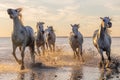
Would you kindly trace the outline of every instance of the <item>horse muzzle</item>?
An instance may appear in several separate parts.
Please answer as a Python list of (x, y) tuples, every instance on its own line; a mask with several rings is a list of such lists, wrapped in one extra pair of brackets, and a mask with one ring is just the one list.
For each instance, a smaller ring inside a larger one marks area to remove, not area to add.
[(50, 36), (50, 33), (48, 33), (48, 36)]
[(77, 39), (78, 37), (79, 36), (75, 35), (74, 38)]
[(44, 34), (44, 31), (42, 31), (42, 34)]
[(12, 14), (12, 9), (8, 9), (7, 12), (9, 15)]
[(8, 13), (10, 18), (12, 19), (13, 17), (12, 13), (13, 15), (12, 9), (8, 9), (7, 12)]
[(110, 28), (112, 27), (112, 23), (110, 22), (108, 22), (109, 29)]

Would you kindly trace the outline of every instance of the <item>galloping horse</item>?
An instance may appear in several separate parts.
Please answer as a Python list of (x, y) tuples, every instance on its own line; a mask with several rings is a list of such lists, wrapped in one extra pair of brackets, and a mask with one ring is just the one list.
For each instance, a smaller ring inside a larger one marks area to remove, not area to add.
[(51, 51), (55, 51), (55, 47), (56, 35), (55, 34), (52, 26), (51, 26), (47, 27), (47, 29), (45, 31), (45, 38), (47, 49), (49, 46), (50, 50)]
[(38, 22), (36, 26), (37, 30), (37, 34), (36, 43), (38, 53), (40, 54), (40, 52), (39, 48), (40, 46), (44, 55), (45, 52), (45, 44), (44, 31), (44, 25), (43, 27), (44, 22)]
[[(29, 46), (30, 51), (31, 55), (32, 62), (35, 63), (35, 57), (34, 52), (35, 54), (34, 47), (34, 41), (35, 41), (34, 37), (34, 33), (33, 29), (29, 26), (24, 26), (21, 19), (22, 18), (22, 14), (20, 12), (23, 10), (20, 8), (16, 9), (8, 9), (7, 12), (9, 15), (12, 20), (13, 18), (13, 29), (12, 38), (13, 52), (12, 53), (15, 58), (16, 61), (20, 64), (21, 64), (21, 70), (25, 69), (24, 68), (24, 53), (26, 46)], [(17, 47), (19, 47), (21, 51), (21, 54), (22, 60), (19, 60), (16, 56), (15, 52)]]
[(102, 21), (100, 27), (100, 29), (99, 29), (94, 32), (93, 39), (93, 43), (94, 45), (97, 49), (101, 56), (101, 61), (104, 63), (103, 51), (106, 51), (106, 55), (107, 55), (109, 61), (111, 61), (110, 52), (111, 54), (111, 38), (108, 31), (109, 30), (107, 29), (112, 27), (112, 23), (110, 21), (112, 20), (108, 17), (103, 17), (105, 18), (100, 17), (100, 18)]
[(74, 57), (76, 57), (77, 56), (79, 58), (81, 54), (82, 61), (84, 61), (82, 55), (82, 50), (83, 38), (82, 34), (78, 31), (79, 25), (80, 24), (76, 24), (72, 25), (71, 23), (72, 31), (73, 32), (70, 32), (69, 42), (72, 49), (74, 53)]

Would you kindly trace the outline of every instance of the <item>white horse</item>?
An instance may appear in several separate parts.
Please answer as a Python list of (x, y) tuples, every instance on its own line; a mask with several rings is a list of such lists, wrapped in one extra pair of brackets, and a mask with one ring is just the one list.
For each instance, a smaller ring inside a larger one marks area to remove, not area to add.
[(46, 47), (48, 48), (49, 46), (50, 50), (51, 51), (55, 51), (55, 46), (56, 36), (54, 30), (52, 26), (51, 26), (47, 27), (47, 29), (45, 31), (45, 35)]
[[(12, 41), (13, 49), (13, 53), (12, 53), (15, 58), (16, 61), (20, 64), (21, 64), (21, 70), (24, 69), (24, 53), (26, 46), (29, 46), (30, 51), (31, 55), (32, 62), (35, 63), (35, 57), (34, 52), (35, 54), (34, 47), (34, 43), (35, 39), (34, 38), (34, 34), (33, 29), (29, 26), (25, 26), (23, 25), (21, 20), (22, 16), (22, 14), (20, 12), (23, 10), (20, 8), (16, 9), (8, 9), (7, 11), (11, 19), (13, 19), (13, 26)], [(19, 60), (16, 56), (15, 52), (17, 47), (19, 47), (21, 51), (21, 54), (22, 60)]]
[(82, 34), (78, 31), (79, 25), (80, 24), (76, 24), (72, 25), (71, 23), (72, 31), (71, 33), (70, 31), (69, 42), (71, 47), (74, 53), (74, 57), (75, 59), (77, 55), (78, 58), (80, 58), (80, 54), (83, 62), (84, 61), (82, 55), (82, 50), (83, 38)]
[(108, 17), (103, 17), (105, 18), (100, 17), (100, 18), (102, 21), (99, 29), (94, 32), (93, 39), (93, 43), (94, 45), (97, 49), (101, 56), (101, 59), (104, 64), (103, 50), (104, 51), (106, 51), (106, 55), (107, 55), (109, 61), (111, 61), (110, 52), (111, 54), (111, 38), (108, 32), (108, 29), (106, 28), (111, 28), (112, 27), (112, 23), (110, 21), (112, 20)]
[(38, 53), (40, 54), (40, 52), (39, 48), (40, 46), (44, 55), (45, 52), (45, 44), (44, 31), (44, 25), (43, 27), (44, 22), (38, 22), (36, 26), (37, 30), (37, 34), (36, 43)]

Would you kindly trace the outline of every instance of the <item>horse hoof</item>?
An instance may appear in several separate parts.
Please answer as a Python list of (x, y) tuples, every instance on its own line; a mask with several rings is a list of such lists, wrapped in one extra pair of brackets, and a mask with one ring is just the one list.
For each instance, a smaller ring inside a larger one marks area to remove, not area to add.
[(83, 64), (85, 61), (86, 60), (82, 60)]
[(22, 61), (20, 60), (18, 60), (18, 64), (21, 65), (22, 63)]
[(37, 53), (38, 56), (41, 56), (41, 53)]
[(106, 66), (104, 67), (109, 68), (111, 63), (112, 62), (108, 61), (106, 62)]
[(33, 59), (32, 64), (35, 64), (35, 60), (34, 61)]
[(21, 70), (24, 70), (26, 68), (23, 66), (21, 66)]
[(85, 64), (84, 60), (83, 62), (82, 60), (81, 64)]
[(100, 69), (104, 66), (103, 65), (102, 62), (99, 62), (99, 65), (98, 65)]
[(75, 59), (76, 59), (76, 56), (72, 57)]

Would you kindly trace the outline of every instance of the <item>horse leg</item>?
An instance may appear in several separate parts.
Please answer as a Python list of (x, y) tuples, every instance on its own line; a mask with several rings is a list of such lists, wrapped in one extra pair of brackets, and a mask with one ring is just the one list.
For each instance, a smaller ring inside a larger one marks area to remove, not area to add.
[(37, 45), (37, 51), (40, 56), (40, 54), (39, 45), (38, 47)]
[(16, 56), (15, 52), (17, 47), (17, 46), (13, 44), (13, 52), (12, 53), (14, 57), (18, 64), (19, 64), (23, 63), (19, 60), (18, 59)]
[(51, 52), (52, 52), (52, 48), (51, 44), (48, 44)]
[(53, 52), (55, 52), (55, 42), (53, 45)]
[(79, 57), (77, 58), (80, 59), (79, 56), (79, 51), (78, 53), (77, 49), (75, 49), (75, 56)]
[(76, 49), (76, 54), (78, 58), (79, 61), (80, 59), (79, 51), (80, 53), (79, 48), (77, 51)]
[(21, 54), (22, 60), (21, 69), (22, 71), (25, 67), (24, 66), (24, 57), (25, 45), (22, 47), (22, 50)]
[(19, 50), (21, 51), (21, 46), (19, 46)]
[(111, 59), (110, 55), (111, 51), (108, 51), (108, 59), (111, 63)]
[(76, 59), (76, 51), (71, 45), (74, 55), (74, 59)]
[(81, 58), (82, 58), (82, 62), (84, 62), (83, 55), (82, 57), (83, 53), (82, 50), (82, 46), (80, 46), (79, 51)]
[(99, 52), (101, 56), (102, 64), (104, 66), (101, 66), (105, 68), (105, 64), (103, 54), (103, 50), (101, 49), (100, 48)]
[(31, 54), (31, 58), (33, 65), (35, 62), (35, 53), (34, 55), (35, 51), (34, 44), (33, 44), (29, 46), (30, 54)]
[(46, 43), (45, 42), (46, 46), (46, 47), (48, 51), (48, 44)]
[(78, 52), (74, 51), (73, 50), (74, 54), (74, 58), (75, 60), (77, 55), (75, 54)]
[(41, 50), (42, 48), (43, 54), (44, 56), (45, 54), (45, 45), (42, 45)]
[(110, 62), (111, 62), (110, 51), (106, 51), (106, 55), (107, 55), (109, 61), (107, 62), (106, 67), (108, 67)]

